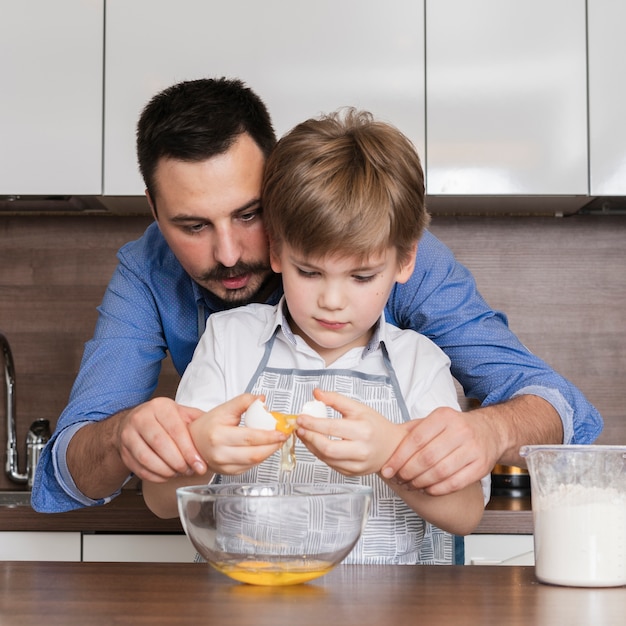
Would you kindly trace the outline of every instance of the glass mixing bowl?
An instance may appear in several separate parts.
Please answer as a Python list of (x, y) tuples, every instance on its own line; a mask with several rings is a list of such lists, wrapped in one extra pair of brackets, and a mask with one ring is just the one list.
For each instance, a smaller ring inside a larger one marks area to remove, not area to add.
[(188, 537), (201, 556), (214, 568), (237, 581), (259, 585), (291, 585), (305, 582), (322, 576), (331, 570), (347, 556), (357, 542), (367, 521), (372, 494), (371, 487), (352, 485), (328, 485), (278, 483), (274, 484), (235, 484), (192, 486), (177, 489), (178, 508), (183, 527)]

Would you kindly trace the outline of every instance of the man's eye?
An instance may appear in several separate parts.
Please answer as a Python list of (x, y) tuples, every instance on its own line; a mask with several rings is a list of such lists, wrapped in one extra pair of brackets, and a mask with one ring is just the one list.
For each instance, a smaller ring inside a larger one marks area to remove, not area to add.
[(239, 219), (244, 222), (249, 222), (254, 220), (259, 217), (261, 213), (261, 209), (260, 208), (239, 215)]
[(205, 229), (207, 224), (203, 223), (198, 223), (196, 224), (190, 224), (185, 226), (184, 229), (193, 234), (198, 233)]

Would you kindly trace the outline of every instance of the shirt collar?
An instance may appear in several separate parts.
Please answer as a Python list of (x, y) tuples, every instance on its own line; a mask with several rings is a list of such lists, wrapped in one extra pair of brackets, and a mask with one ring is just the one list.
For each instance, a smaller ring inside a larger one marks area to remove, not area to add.
[[(285, 313), (286, 307), (284, 294), (275, 308), (275, 315), (268, 322), (262, 333), (261, 339), (261, 343), (266, 343), (274, 334), (279, 327), (285, 337), (294, 347), (296, 344), (296, 338), (291, 329)], [(378, 320), (373, 334), (369, 342), (363, 349), (362, 358), (365, 358), (369, 354), (378, 350), (381, 344), (384, 343), (387, 336), (387, 329), (383, 312)]]
[(284, 314), (284, 294), (275, 306), (274, 315), (268, 319), (268, 321), (262, 331), (260, 338), (260, 343), (263, 344), (267, 343), (275, 333), (278, 328), (282, 329), (283, 333), (292, 344), (295, 345), (295, 338), (289, 327), (289, 326)]

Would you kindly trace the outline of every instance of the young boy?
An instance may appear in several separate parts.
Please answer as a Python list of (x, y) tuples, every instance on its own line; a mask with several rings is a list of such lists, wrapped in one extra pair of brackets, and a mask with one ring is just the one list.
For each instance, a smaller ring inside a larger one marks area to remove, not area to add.
[[(454, 535), (469, 534), (480, 520), (488, 491), (488, 479), (446, 496), (434, 497), (420, 491), (408, 491), (377, 474), (402, 440), (409, 420), (424, 417), (440, 406), (459, 407), (447, 356), (430, 340), (412, 331), (403, 331), (385, 323), (384, 308), (395, 285), (410, 279), (418, 242), (429, 220), (424, 204), (423, 174), (418, 156), (407, 138), (390, 125), (375, 121), (369, 113), (350, 110), (300, 124), (280, 140), (267, 161), (262, 194), (263, 216), (269, 239), (272, 270), (282, 274), (284, 296), (277, 306), (254, 304), (213, 315), (178, 388), (176, 402), (209, 411), (190, 426), (194, 442), (220, 482), (355, 482), (373, 486), (374, 500), (368, 525), (347, 563), (458, 563), (458, 546)], [(332, 409), (334, 420), (300, 415), (298, 421), (295, 468), (287, 477), (281, 472), (279, 451), (283, 439), (274, 445), (251, 446), (254, 430), (239, 427), (239, 416), (257, 396), (263, 396), (270, 410), (299, 415), (304, 403), (316, 397)], [(149, 507), (160, 516), (176, 515), (175, 487), (208, 480), (207, 475), (177, 478), (164, 484), (144, 483), (144, 496)], [(227, 417), (220, 405), (237, 396)]]

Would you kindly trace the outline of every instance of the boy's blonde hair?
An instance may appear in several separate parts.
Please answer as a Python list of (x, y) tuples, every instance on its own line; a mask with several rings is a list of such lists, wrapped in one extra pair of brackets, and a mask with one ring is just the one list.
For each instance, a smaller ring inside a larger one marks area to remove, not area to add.
[(283, 241), (308, 256), (355, 256), (363, 259), (392, 247), (396, 247), (399, 264), (405, 263), (430, 220), (424, 205), (424, 178), (420, 160), (411, 142), (398, 130), (389, 124), (374, 120), (369, 112), (349, 108), (298, 124), (279, 141), (267, 160), (262, 191), (263, 220), (272, 246), (278, 251)]

